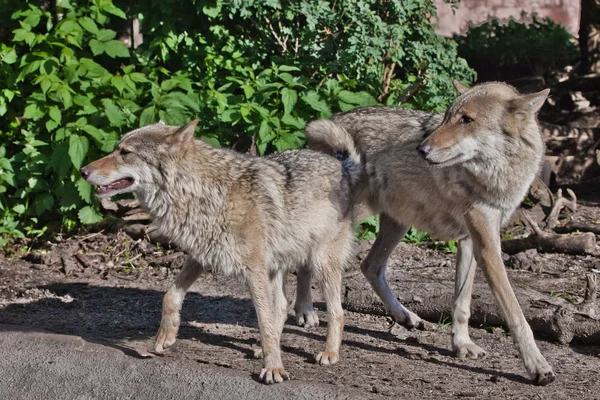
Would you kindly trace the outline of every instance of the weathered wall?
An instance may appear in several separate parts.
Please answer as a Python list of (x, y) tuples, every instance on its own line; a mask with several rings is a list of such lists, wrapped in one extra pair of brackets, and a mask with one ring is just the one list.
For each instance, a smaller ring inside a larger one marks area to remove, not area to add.
[(476, 24), (486, 21), (491, 17), (506, 19), (513, 17), (518, 20), (523, 10), (529, 13), (535, 12), (541, 17), (548, 17), (566, 27), (572, 34), (578, 34), (581, 0), (461, 0), (454, 15), (450, 5), (441, 0), (435, 0), (438, 11), (439, 25), (438, 33), (446, 36), (450, 36), (455, 33), (464, 33), (467, 29), (469, 21)]

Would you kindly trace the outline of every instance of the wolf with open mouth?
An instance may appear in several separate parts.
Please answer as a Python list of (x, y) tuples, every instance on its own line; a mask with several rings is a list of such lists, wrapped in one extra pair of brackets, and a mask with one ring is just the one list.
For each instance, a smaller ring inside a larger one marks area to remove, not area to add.
[[(325, 350), (316, 356), (318, 364), (332, 364), (338, 361), (344, 320), (341, 304), (341, 283), (344, 267), (352, 253), (354, 201), (350, 198), (356, 173), (333, 157), (310, 150), (292, 150), (261, 158), (215, 148), (193, 137), (197, 120), (182, 127), (170, 126), (160, 123), (140, 128), (126, 134), (112, 153), (82, 168), (81, 173), (86, 181), (97, 186), (96, 194), (102, 198), (122, 193), (135, 193), (143, 207), (150, 213), (154, 225), (161, 233), (188, 253), (188, 257), (174, 284), (164, 296), (162, 318), (154, 349), (159, 352), (174, 344), (180, 321), (180, 311), (186, 291), (205, 270), (243, 276), (248, 284), (258, 319), (264, 366), (259, 378), (266, 383), (280, 382), (289, 377), (282, 364), (280, 352), (280, 338), (287, 315), (287, 304), (283, 288), (285, 275), (289, 270), (300, 269), (299, 280), (310, 280), (314, 272), (322, 285), (327, 306), (328, 326)], [(295, 307), (298, 323), (308, 325), (319, 323), (311, 303), (310, 290), (299, 295)]]

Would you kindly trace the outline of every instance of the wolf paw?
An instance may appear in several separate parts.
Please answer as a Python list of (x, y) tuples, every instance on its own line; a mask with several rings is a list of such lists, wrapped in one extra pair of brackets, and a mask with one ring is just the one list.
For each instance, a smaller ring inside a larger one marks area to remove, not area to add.
[(471, 342), (467, 343), (463, 343), (459, 345), (453, 345), (455, 356), (458, 358), (468, 358), (473, 359), (482, 358), (486, 356), (486, 352), (480, 347)]
[(290, 378), (289, 374), (285, 371), (283, 367), (278, 368), (263, 368), (261, 372), (259, 377), (261, 381), (267, 384), (279, 383), (285, 380), (289, 380)]
[(161, 326), (158, 332), (156, 337), (155, 342), (154, 352), (158, 354), (162, 354), (166, 348), (170, 347), (175, 343), (177, 330), (175, 329), (166, 329)]
[(263, 352), (261, 347), (254, 349), (253, 352), (252, 357), (255, 359), (262, 359), (263, 357)]
[(337, 363), (339, 360), (339, 353), (337, 352), (330, 352), (324, 351), (326, 352), (321, 352), (317, 354), (315, 358), (317, 363), (321, 365), (331, 365)]
[(319, 326), (319, 319), (317, 314), (311, 305), (303, 310), (296, 311), (296, 321), (299, 326), (308, 327)]
[(390, 313), (394, 321), (408, 329), (421, 329), (422, 321), (420, 317), (410, 311), (406, 309), (400, 309), (396, 310), (390, 310)]
[(541, 372), (540, 372), (535, 376), (534, 381), (535, 384), (540, 386), (544, 386), (555, 381), (556, 380), (556, 376), (554, 372), (550, 369), (549, 371)]

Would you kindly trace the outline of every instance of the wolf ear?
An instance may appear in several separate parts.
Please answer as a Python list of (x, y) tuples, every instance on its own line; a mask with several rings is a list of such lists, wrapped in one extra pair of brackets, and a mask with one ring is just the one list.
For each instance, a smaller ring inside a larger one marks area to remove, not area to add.
[(533, 114), (537, 112), (543, 105), (551, 89), (545, 89), (541, 91), (536, 93), (522, 95), (516, 99), (512, 100), (512, 104), (514, 107), (516, 112), (519, 113)]
[(169, 150), (172, 152), (177, 152), (182, 150), (193, 138), (195, 129), (198, 123), (197, 119), (180, 128), (174, 133), (170, 135), (166, 138), (166, 141), (170, 146)]
[(454, 79), (453, 82), (454, 86), (458, 92), (458, 93), (462, 95), (463, 94), (467, 91), (470, 90), (460, 82), (458, 80)]

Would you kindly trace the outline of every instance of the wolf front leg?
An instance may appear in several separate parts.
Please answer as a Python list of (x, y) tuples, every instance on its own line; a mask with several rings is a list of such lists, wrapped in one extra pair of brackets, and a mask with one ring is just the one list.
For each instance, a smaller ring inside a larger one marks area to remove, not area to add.
[(476, 358), (485, 356), (485, 351), (481, 348), (473, 343), (469, 335), (468, 329), (469, 329), (468, 323), (470, 315), (470, 307), (472, 294), (472, 290), (476, 267), (476, 263), (473, 253), (473, 243), (470, 237), (459, 241), (457, 254), (453, 316), (452, 333), (452, 345), (456, 356), (460, 358)]
[(475, 207), (465, 213), (465, 219), (474, 247), (474, 255), (483, 272), (495, 298), (499, 305), (514, 341), (530, 377), (537, 385), (545, 385), (554, 381), (556, 377), (552, 369), (537, 347), (532, 331), (526, 320), (508, 279), (501, 255), (500, 228), (501, 215), (500, 211), (484, 207)]
[(410, 329), (416, 327), (421, 323), (421, 319), (401, 304), (390, 288), (386, 278), (386, 271), (388, 260), (394, 249), (408, 231), (408, 227), (397, 222), (389, 216), (382, 213), (380, 216), (380, 230), (374, 243), (366, 258), (361, 265), (361, 270), (363, 274), (369, 282), (390, 313), (394, 321)]
[(154, 352), (161, 353), (167, 348), (173, 345), (175, 342), (180, 323), (180, 311), (186, 292), (198, 278), (203, 270), (202, 266), (190, 256), (187, 256), (183, 266), (174, 283), (164, 296), (163, 303), (161, 322), (155, 341)]
[(262, 262), (253, 262), (248, 264), (247, 271), (247, 279), (258, 321), (264, 366), (260, 374), (260, 380), (267, 384), (278, 383), (290, 378), (288, 374), (285, 370), (281, 361), (280, 346), (280, 334), (278, 324), (280, 316), (280, 310), (274, 310), (273, 292), (265, 264)]

